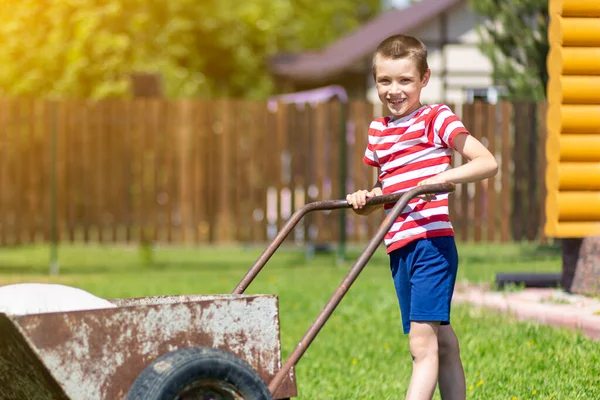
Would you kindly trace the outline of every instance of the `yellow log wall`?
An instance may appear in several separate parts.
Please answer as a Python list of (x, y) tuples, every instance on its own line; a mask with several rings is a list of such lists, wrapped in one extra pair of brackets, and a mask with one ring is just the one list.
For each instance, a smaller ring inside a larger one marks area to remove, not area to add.
[(545, 226), (545, 232), (556, 232), (556, 234), (551, 236), (566, 238), (573, 238), (593, 236), (600, 236), (600, 222), (562, 222), (548, 221)]
[(596, 192), (582, 191), (572, 191), (570, 192), (562, 192), (550, 197), (549, 206), (555, 208), (560, 213), (560, 222), (580, 222), (584, 220), (600, 222), (600, 193)]
[(583, 135), (575, 134), (573, 135), (561, 135), (559, 141), (559, 153), (561, 161), (577, 161), (600, 162), (600, 135)]
[(550, 23), (548, 35), (550, 49), (547, 60), (549, 79), (547, 90), (548, 101), (546, 155), (547, 160), (546, 181), (547, 190), (545, 234), (552, 237), (581, 237), (600, 235), (600, 0), (549, 0)]
[(561, 75), (549, 77), (547, 92), (548, 101), (554, 104), (600, 104), (600, 76), (566, 75)]
[(596, 105), (591, 105), (559, 104), (551, 103), (548, 109), (547, 121), (549, 126), (548, 130), (562, 133), (600, 133), (600, 104)]
[(549, 11), (550, 15), (557, 14), (566, 17), (600, 17), (600, 2), (597, 0), (549, 0)]
[(560, 47), (551, 45), (549, 53), (547, 66), (550, 76), (558, 75), (562, 74), (567, 75), (600, 75), (600, 47)]
[(564, 18), (560, 16), (556, 16), (555, 18), (551, 19), (549, 27), (549, 43), (566, 46), (581, 47), (589, 47), (600, 46), (600, 18)]

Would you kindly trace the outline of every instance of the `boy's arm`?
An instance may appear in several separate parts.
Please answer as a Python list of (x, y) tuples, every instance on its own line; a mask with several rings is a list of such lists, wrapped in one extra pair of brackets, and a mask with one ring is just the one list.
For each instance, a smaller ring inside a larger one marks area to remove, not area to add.
[(469, 161), (461, 166), (447, 170), (437, 175), (419, 182), (419, 185), (423, 185), (441, 183), (466, 183), (478, 181), (488, 178), (497, 174), (498, 170), (498, 165), (496, 159), (482, 143), (472, 136), (466, 133), (458, 133), (452, 141), (453, 148)]
[(367, 215), (371, 213), (383, 205), (379, 205), (365, 206), (367, 199), (373, 197), (378, 196), (383, 194), (381, 189), (382, 185), (380, 180), (378, 179), (375, 185), (370, 191), (366, 190), (360, 190), (353, 193), (347, 195), (346, 199), (349, 204), (352, 205), (353, 209), (357, 214), (362, 215)]

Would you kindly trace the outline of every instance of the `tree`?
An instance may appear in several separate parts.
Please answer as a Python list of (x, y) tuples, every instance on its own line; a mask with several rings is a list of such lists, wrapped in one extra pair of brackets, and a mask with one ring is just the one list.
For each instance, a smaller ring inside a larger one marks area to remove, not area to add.
[(493, 74), (496, 84), (507, 87), (509, 98), (536, 101), (545, 99), (545, 91), (548, 79), (548, 73), (546, 67), (546, 59), (549, 49), (547, 33), (549, 20), (548, 13), (548, 0), (470, 0), (470, 5), (475, 12), (484, 18), (479, 28), (479, 33), (481, 40), (481, 50), (492, 62), (494, 69)]
[(227, 96), (261, 98), (269, 94), (273, 87), (267, 67), (268, 57), (281, 51), (293, 51), (322, 47), (379, 12), (379, 0), (257, 0), (242, 2), (235, 0), (175, 0), (152, 2), (145, 0), (3, 0), (0, 4), (0, 95), (57, 96), (101, 98), (126, 96), (129, 91), (129, 75), (134, 72), (161, 73), (168, 97)]

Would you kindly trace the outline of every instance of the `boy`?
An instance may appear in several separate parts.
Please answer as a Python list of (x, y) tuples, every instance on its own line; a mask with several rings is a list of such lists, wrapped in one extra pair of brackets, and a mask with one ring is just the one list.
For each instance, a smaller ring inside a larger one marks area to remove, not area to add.
[[(468, 183), (491, 177), (497, 173), (497, 163), (494, 157), (478, 140), (471, 136), (456, 115), (445, 105), (421, 105), (420, 93), (427, 84), (431, 73), (427, 63), (427, 49), (419, 39), (402, 34), (386, 38), (377, 48), (373, 58), (373, 71), (379, 98), (388, 108), (392, 115), (371, 122), (368, 134), (368, 143), (364, 158), (366, 164), (379, 168), (379, 180), (372, 190), (358, 190), (347, 196), (347, 200), (358, 214), (367, 215), (379, 206), (365, 206), (366, 199), (374, 196), (409, 190), (415, 186), (440, 183)], [(428, 195), (412, 200), (386, 235), (385, 241), (394, 283), (400, 306), (404, 333), (409, 335), (409, 345), (413, 360), (413, 370), (406, 399), (412, 400), (431, 399), (438, 383), (443, 400), (466, 399), (464, 372), (460, 358), (458, 340), (450, 324), (450, 307), (458, 264), (458, 257), (448, 213), (448, 194)], [(453, 149), (470, 161), (459, 167), (450, 169)], [(385, 205), (386, 210), (394, 205)]]

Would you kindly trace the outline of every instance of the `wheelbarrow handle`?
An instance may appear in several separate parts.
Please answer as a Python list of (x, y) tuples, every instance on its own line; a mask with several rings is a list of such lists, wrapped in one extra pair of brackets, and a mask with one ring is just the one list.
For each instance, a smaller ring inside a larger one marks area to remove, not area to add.
[[(337, 289), (306, 333), (280, 369), (269, 383), (268, 387), (271, 393), (275, 393), (278, 388), (285, 377), (302, 356), (349, 289), (374, 253), (395, 221), (408, 204), (411, 199), (417, 196), (427, 194), (438, 194), (452, 192), (455, 188), (454, 184), (439, 184), (419, 186), (406, 192), (398, 194), (400, 198), (388, 214), (380, 226)], [(397, 196), (395, 195), (380, 196), (369, 199), (366, 204), (381, 204), (391, 199), (389, 196)]]
[[(307, 204), (295, 212), (288, 220), (272, 241), (263, 252), (231, 293), (236, 294), (242, 294), (252, 282), (275, 252), (301, 219), (308, 213), (313, 211), (342, 209), (352, 207), (346, 200), (326, 200), (322, 201), (312, 202)], [(409, 191), (372, 197), (366, 200), (366, 205), (376, 205), (387, 204), (396, 202), (405, 195), (408, 196), (407, 204), (410, 199), (419, 195), (429, 193), (436, 194), (449, 192), (454, 190), (454, 184), (436, 184), (432, 185), (426, 185), (417, 187)]]

